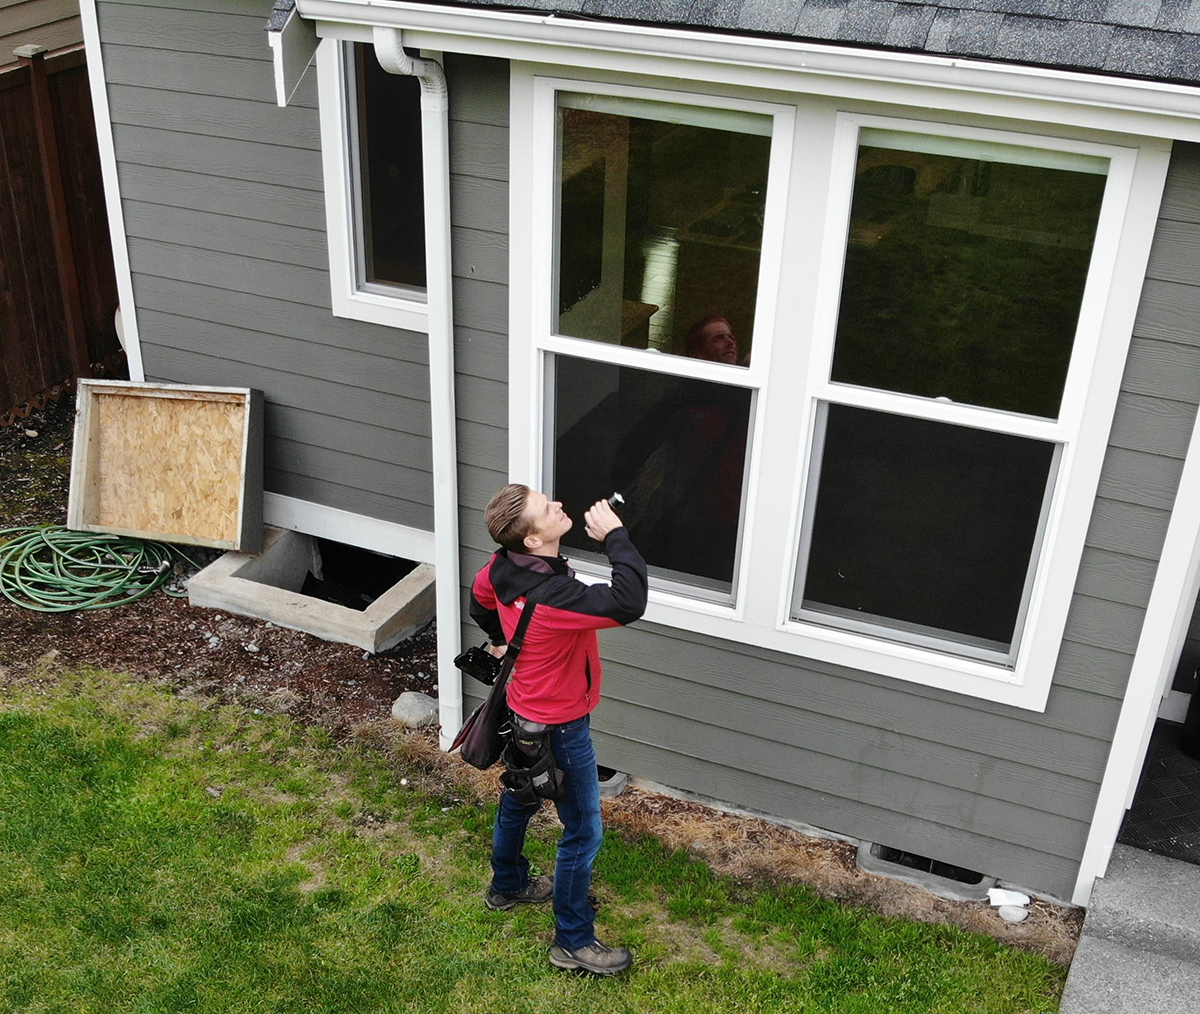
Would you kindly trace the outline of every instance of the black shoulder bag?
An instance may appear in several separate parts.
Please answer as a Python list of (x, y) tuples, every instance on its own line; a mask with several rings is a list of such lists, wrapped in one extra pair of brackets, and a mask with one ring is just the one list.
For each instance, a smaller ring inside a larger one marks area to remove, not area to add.
[(469, 716), (451, 744), (449, 752), (459, 749), (462, 760), (482, 770), (489, 768), (500, 758), (508, 737), (510, 718), (506, 692), (507, 685), (535, 607), (535, 589), (525, 595), (525, 605), (516, 629), (501, 663), (500, 670), (486, 699)]

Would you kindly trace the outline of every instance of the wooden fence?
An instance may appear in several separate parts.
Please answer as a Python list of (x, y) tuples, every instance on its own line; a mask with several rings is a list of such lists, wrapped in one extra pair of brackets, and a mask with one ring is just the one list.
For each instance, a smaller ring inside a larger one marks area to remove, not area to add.
[(118, 301), (84, 51), (80, 49), (51, 57), (36, 55), (0, 72), (0, 424), (11, 421), (16, 411), (68, 385), (74, 377), (94, 375), (97, 365), (120, 352), (113, 319)]

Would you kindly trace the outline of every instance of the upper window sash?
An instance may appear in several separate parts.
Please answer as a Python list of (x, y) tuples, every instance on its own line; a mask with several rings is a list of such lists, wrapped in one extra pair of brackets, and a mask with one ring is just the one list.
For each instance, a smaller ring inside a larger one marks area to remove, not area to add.
[[(357, 102), (350, 45), (334, 38), (324, 38), (317, 47), (317, 65), (332, 310), (334, 315), (419, 332), (428, 331), (428, 309), (425, 291), (419, 288), (384, 285), (363, 280), (365, 245), (361, 213), (362, 204), (359, 181)], [(431, 190), (426, 180), (425, 193)], [(440, 169), (448, 173), (448, 165)]]
[[(783, 216), (787, 200), (787, 182), (794, 131), (795, 108), (776, 104), (613, 84), (538, 76), (534, 86), (533, 102), (532, 229), (531, 271), (535, 284), (532, 319), (534, 340), (538, 348), (611, 363), (742, 386), (761, 387), (769, 371), (771, 326), (774, 316), (783, 241)], [(771, 135), (767, 187), (754, 308), (753, 353), (749, 367), (733, 366), (559, 334), (554, 303), (558, 217), (558, 114), (560, 95), (565, 106), (623, 115), (639, 115), (664, 121), (732, 130), (758, 136)]]

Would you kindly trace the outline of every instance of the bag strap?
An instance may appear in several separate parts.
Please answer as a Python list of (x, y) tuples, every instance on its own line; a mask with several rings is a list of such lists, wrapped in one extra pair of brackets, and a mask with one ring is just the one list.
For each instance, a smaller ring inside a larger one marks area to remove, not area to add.
[(496, 682), (502, 686), (506, 685), (513, 669), (534, 611), (536, 604), (536, 594), (542, 589), (539, 584), (525, 594), (525, 603), (520, 619), (512, 637), (509, 641)]

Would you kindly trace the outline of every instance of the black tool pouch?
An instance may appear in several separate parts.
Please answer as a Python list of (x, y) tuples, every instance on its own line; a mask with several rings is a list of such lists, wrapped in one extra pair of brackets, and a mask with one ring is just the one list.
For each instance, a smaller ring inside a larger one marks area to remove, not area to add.
[(502, 783), (522, 805), (533, 805), (541, 799), (560, 800), (566, 797), (564, 772), (557, 768), (551, 744), (549, 727), (512, 715), (509, 741), (505, 746), (502, 756), (506, 769), (500, 776)]

